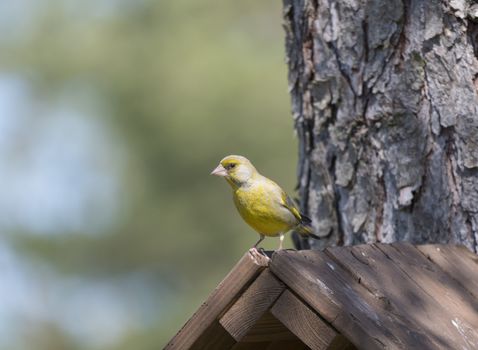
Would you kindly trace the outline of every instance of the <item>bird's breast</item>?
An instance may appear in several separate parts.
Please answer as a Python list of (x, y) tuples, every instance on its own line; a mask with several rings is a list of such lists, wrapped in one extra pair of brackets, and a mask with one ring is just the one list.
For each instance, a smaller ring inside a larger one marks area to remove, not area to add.
[(292, 214), (287, 209), (280, 205), (277, 194), (268, 190), (261, 186), (252, 186), (244, 189), (242, 187), (234, 192), (234, 202), (241, 216), (253, 229), (262, 234), (271, 236), (275, 236), (282, 232), (286, 232), (296, 225), (296, 221)]

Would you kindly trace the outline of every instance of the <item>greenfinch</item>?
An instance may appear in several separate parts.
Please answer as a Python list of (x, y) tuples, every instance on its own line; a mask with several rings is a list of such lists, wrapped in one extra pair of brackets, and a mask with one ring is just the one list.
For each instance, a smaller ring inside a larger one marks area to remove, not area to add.
[(235, 206), (246, 223), (259, 233), (260, 238), (254, 245), (252, 249), (256, 249), (259, 243), (266, 237), (280, 237), (279, 251), (283, 246), (284, 234), (293, 229), (304, 237), (309, 237), (320, 238), (312, 232), (310, 219), (299, 211), (294, 203), (281, 187), (271, 180), (261, 175), (247, 158), (237, 155), (229, 155), (221, 160), (219, 164), (210, 174), (223, 177), (233, 189), (233, 199)]

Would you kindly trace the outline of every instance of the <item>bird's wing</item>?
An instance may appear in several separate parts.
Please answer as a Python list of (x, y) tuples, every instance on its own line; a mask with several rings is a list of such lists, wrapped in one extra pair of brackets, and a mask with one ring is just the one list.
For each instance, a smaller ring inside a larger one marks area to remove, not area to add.
[(299, 222), (302, 222), (303, 218), (293, 200), (292, 200), (283, 190), (281, 194), (281, 198), (282, 202), (281, 205), (289, 210)]
[(294, 216), (302, 225), (311, 226), (309, 225), (313, 222), (312, 221), (309, 217), (299, 211), (296, 204), (294, 200), (292, 200), (283, 190), (282, 192), (282, 206), (288, 209)]

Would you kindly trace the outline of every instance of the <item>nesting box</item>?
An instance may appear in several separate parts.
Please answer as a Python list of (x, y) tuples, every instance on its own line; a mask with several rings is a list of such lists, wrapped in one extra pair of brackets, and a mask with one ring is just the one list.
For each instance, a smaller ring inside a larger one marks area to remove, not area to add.
[(167, 345), (165, 349), (232, 349), (236, 350), (285, 349), (478, 349), (478, 257), (464, 247), (451, 245), (431, 245), (415, 246), (405, 243), (393, 243), (329, 248), (324, 251), (305, 251), (283, 250), (271, 254), (271, 258), (258, 261), (247, 252), (197, 311)]

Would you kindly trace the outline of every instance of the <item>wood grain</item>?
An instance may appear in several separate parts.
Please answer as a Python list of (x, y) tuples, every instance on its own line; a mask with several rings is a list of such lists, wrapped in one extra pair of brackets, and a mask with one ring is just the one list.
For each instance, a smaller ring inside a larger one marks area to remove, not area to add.
[[(441, 334), (440, 339), (443, 341), (446, 348), (467, 348), (474, 349), (478, 348), (478, 301), (461, 285), (447, 274), (437, 265), (436, 265), (429, 260), (412, 245), (407, 243), (396, 243), (389, 245), (382, 244), (378, 246), (386, 255), (428, 295), (427, 301), (431, 304), (434, 299), (440, 307), (435, 310), (432, 319), (437, 323), (444, 323), (443, 327), (436, 333), (432, 334), (437, 338)], [(451, 334), (448, 338), (444, 334)], [(416, 313), (420, 313), (420, 310), (415, 310)], [(403, 292), (407, 292), (406, 288)], [(410, 314), (406, 315), (410, 318)]]
[(297, 338), (296, 340), (278, 341), (271, 342), (269, 346), (264, 350), (306, 350), (311, 349)]
[(217, 320), (216, 320), (207, 328), (189, 348), (189, 350), (202, 350), (206, 349), (211, 350), (221, 350), (230, 349), (236, 342), (228, 332), (221, 326)]
[(303, 348), (339, 350), (358, 349), (478, 349), (478, 257), (461, 247), (434, 245), (416, 247), (406, 243), (395, 243), (329, 248), (325, 251), (281, 251), (274, 254), (268, 268), (256, 265), (247, 253), (165, 349), (224, 349), (245, 350)]
[(246, 342), (240, 342), (235, 344), (231, 349), (232, 350), (264, 350), (268, 348), (270, 346), (271, 342), (267, 341), (263, 342), (258, 342), (254, 343)]
[(478, 299), (478, 256), (470, 251), (465, 246), (443, 245), (420, 245), (415, 247), (435, 264), (439, 266), (444, 271), (461, 285), (468, 290), (468, 292)]
[(257, 342), (259, 343), (241, 342), (237, 343), (233, 346), (231, 350), (309, 350), (310, 348), (300, 341), (300, 340), (296, 338), (292, 340), (280, 340), (268, 342)]
[(231, 335), (236, 341), (240, 341), (264, 314), (283, 291), (285, 287), (269, 270), (264, 270), (250, 286), (232, 306), (220, 319), (221, 324)]
[(241, 340), (241, 342), (246, 343), (269, 341), (279, 341), (292, 340), (297, 338), (290, 330), (268, 311), (257, 321), (257, 322), (254, 326)]
[(195, 342), (201, 342), (201, 338), (207, 333), (208, 328), (213, 327), (216, 320), (224, 311), (249, 285), (264, 268), (254, 263), (247, 252), (225, 278), (211, 294), (195, 313), (171, 340), (164, 349), (173, 350), (182, 350), (189, 349), (193, 346)]
[(317, 350), (327, 349), (339, 334), (328, 325), (313, 311), (289, 291), (285, 291), (279, 298), (271, 309), (271, 313), (304, 343), (312, 349)]
[(467, 344), (462, 340), (458, 331), (449, 324), (453, 316), (436, 300), (429, 295), (414, 279), (414, 275), (410, 276), (403, 268), (407, 267), (407, 260), (402, 266), (379, 249), (380, 245), (362, 245), (353, 247), (332, 248), (325, 250), (334, 260), (348, 271), (354, 280), (358, 280), (373, 295), (382, 302), (384, 313), (391, 314), (411, 330), (418, 331), (425, 334), (434, 348), (449, 348), (453, 345), (458, 345), (462, 348), (466, 348)]
[(274, 255), (270, 265), (271, 271), (275, 274), (292, 290), (326, 320), (351, 341), (357, 347), (363, 349), (403, 349), (406, 344), (413, 344), (418, 349), (430, 349), (435, 348), (429, 338), (419, 330), (409, 328), (406, 320), (397, 317), (384, 308), (383, 302), (367, 290), (355, 280), (341, 267), (323, 252), (313, 251), (281, 251)]
[(339, 334), (337, 336), (330, 345), (327, 350), (356, 350), (357, 348), (346, 338), (343, 335)]

